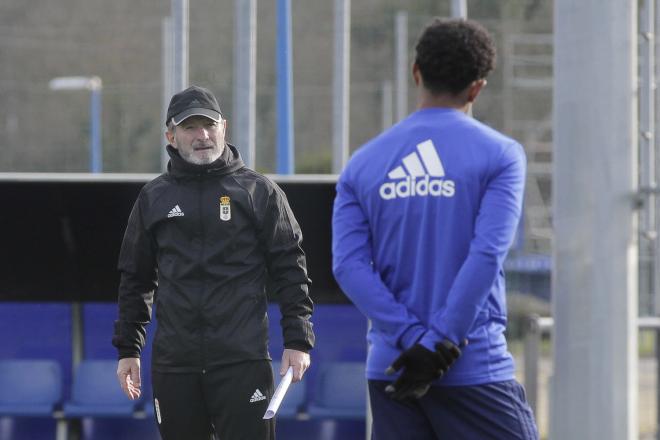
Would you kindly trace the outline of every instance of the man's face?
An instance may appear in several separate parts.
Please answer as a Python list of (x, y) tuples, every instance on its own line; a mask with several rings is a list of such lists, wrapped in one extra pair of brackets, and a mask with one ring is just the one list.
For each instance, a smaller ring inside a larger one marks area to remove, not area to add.
[(221, 119), (219, 123), (203, 116), (192, 116), (179, 124), (173, 132), (169, 130), (167, 132), (167, 137), (172, 146), (178, 150), (182, 158), (186, 161), (193, 164), (202, 165), (211, 163), (220, 157), (225, 147), (225, 133), (226, 121)]

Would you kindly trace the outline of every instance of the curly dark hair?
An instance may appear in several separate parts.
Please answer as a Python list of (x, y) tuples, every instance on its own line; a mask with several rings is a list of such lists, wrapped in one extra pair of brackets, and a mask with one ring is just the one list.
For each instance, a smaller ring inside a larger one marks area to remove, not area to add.
[(493, 69), (495, 65), (496, 53), (493, 41), (489, 34), (484, 27), (475, 21), (460, 19), (445, 19), (435, 18), (422, 32), (415, 47), (416, 53), (415, 62), (419, 68), (425, 86), (432, 94), (449, 93), (456, 95), (462, 91), (475, 80), (484, 79)]

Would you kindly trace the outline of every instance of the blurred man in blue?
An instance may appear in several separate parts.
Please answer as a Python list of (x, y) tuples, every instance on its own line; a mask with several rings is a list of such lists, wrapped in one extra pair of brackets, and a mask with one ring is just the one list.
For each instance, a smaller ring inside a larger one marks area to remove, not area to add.
[(514, 363), (504, 335), (507, 319), (503, 262), (514, 237), (522, 208), (526, 163), (522, 145), (466, 115), (495, 65), (495, 47), (484, 27), (472, 21), (435, 19), (425, 28), (418, 41), (412, 72), (418, 93), (416, 111), (357, 150), (339, 178), (333, 214), (333, 270), (340, 287), (371, 322), (366, 372), (373, 415), (373, 438), (379, 440), (410, 438), (417, 439), (538, 439), (534, 418), (521, 386), (514, 378)]

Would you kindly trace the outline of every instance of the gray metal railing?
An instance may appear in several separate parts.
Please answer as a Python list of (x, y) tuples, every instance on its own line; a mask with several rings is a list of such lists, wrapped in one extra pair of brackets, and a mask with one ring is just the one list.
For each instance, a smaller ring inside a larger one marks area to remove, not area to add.
[[(543, 334), (550, 334), (554, 325), (554, 320), (550, 317), (542, 317), (537, 314), (532, 314), (527, 317), (526, 328), (524, 339), (524, 381), (528, 402), (536, 415), (538, 399), (540, 346)], [(639, 330), (654, 330), (660, 334), (660, 317), (638, 317), (638, 326)], [(656, 349), (655, 353), (658, 360), (658, 377), (660, 377), (660, 336), (656, 340)], [(657, 419), (660, 426), (660, 403), (658, 409)], [(660, 393), (657, 400), (660, 402)]]
[(531, 314), (527, 319), (524, 340), (524, 383), (528, 401), (535, 415), (537, 411), (540, 346), (543, 334), (550, 333), (554, 324), (553, 318), (549, 317), (542, 317), (537, 314)]

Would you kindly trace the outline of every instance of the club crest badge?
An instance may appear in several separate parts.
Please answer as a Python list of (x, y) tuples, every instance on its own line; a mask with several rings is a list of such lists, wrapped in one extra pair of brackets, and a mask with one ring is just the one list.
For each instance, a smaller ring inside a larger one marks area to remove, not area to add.
[(231, 218), (231, 213), (230, 198), (227, 196), (223, 196), (221, 197), (220, 198), (220, 219), (223, 221), (229, 221)]

